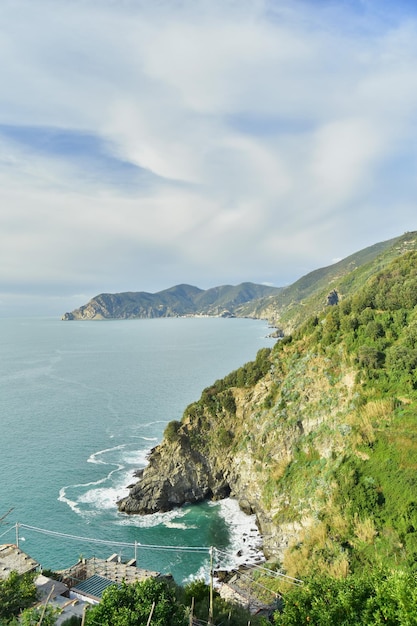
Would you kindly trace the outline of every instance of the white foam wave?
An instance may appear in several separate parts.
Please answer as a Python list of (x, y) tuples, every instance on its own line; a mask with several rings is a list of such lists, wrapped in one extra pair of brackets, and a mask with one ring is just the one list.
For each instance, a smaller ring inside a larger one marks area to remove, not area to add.
[[(147, 465), (150, 448), (142, 449), (129, 449), (128, 444), (121, 444), (116, 446), (106, 448), (93, 453), (88, 457), (87, 462), (97, 466), (106, 466), (110, 471), (96, 480), (63, 486), (59, 492), (58, 500), (68, 505), (72, 511), (81, 516), (88, 516), (95, 515), (105, 510), (115, 509), (115, 505), (118, 500), (127, 496), (129, 491), (128, 486), (137, 480), (132, 471), (143, 468)], [(161, 522), (155, 522), (154, 526)]]
[[(172, 520), (179, 519), (185, 515), (184, 509), (175, 509), (168, 512), (162, 513), (156, 513), (144, 516), (140, 515), (136, 516), (122, 517), (118, 520), (117, 524), (121, 526), (130, 526), (144, 528), (150, 528), (162, 525), (167, 526), (171, 523), (175, 523)], [(187, 529), (189, 527), (184, 525)]]
[[(97, 480), (63, 486), (59, 492), (58, 500), (68, 505), (72, 511), (81, 516), (91, 515), (97, 512), (114, 507), (117, 500), (128, 495), (128, 490), (126, 485), (133, 480), (130, 472), (121, 473), (125, 468), (126, 459), (111, 460), (106, 460), (102, 455), (110, 455), (116, 451), (125, 450), (126, 444), (116, 446), (100, 450), (90, 455), (87, 462), (97, 465), (111, 466), (112, 468), (108, 473)], [(89, 505), (89, 509), (80, 508), (80, 505)], [(104, 487), (105, 483), (109, 483), (109, 487)], [(69, 493), (74, 493), (78, 494), (69, 496)]]
[(66, 496), (66, 492), (69, 487), (69, 486), (65, 487), (62, 487), (59, 492), (59, 494), (58, 501), (62, 502), (66, 504), (70, 507), (72, 511), (78, 514), (80, 513), (76, 501), (70, 499)]
[(152, 421), (141, 424), (137, 426), (137, 429), (143, 430), (143, 429), (151, 427), (155, 425), (161, 424), (165, 424), (165, 426), (167, 422), (163, 420), (154, 420), (156, 421)]
[(216, 551), (217, 558), (216, 569), (224, 569), (228, 570), (233, 569), (242, 565), (255, 565), (265, 560), (262, 551), (262, 537), (257, 527), (255, 515), (246, 515), (240, 508), (237, 501), (230, 498), (217, 503), (213, 503), (212, 506), (218, 506), (220, 515), (224, 518), (229, 528), (230, 538), (230, 545), (225, 553)]
[(159, 438), (155, 437), (148, 437), (140, 435), (132, 435), (131, 438), (140, 439), (149, 442), (157, 442)]
[(122, 460), (124, 463), (135, 467), (136, 468), (141, 468), (145, 467), (148, 463), (148, 459), (147, 458), (151, 449), (147, 449), (145, 450), (135, 450), (125, 451), (123, 455)]
[[(93, 481), (89, 483), (70, 485), (61, 488), (59, 494), (58, 500), (68, 505), (73, 512), (83, 517), (94, 515), (104, 510), (114, 509), (116, 501), (128, 495), (129, 489), (126, 487), (128, 476), (125, 474), (121, 476), (115, 485), (107, 487), (101, 487), (98, 485), (102, 485), (109, 479), (111, 479), (111, 475), (118, 470), (114, 470), (107, 476), (97, 481)], [(81, 491), (80, 495), (69, 497), (67, 492)], [(97, 487), (92, 489), (86, 489), (89, 487)]]
[(127, 489), (125, 493), (121, 493), (120, 489), (108, 487), (110, 488), (100, 488), (87, 491), (78, 498), (78, 504), (86, 504), (91, 505), (94, 509), (103, 510), (115, 509), (115, 502), (122, 497), (126, 496), (129, 493)]
[(195, 581), (203, 580), (208, 585), (210, 581), (210, 560), (208, 557), (203, 563), (200, 567), (195, 573), (191, 574), (185, 578), (184, 577), (183, 583), (186, 584)]
[(164, 523), (165, 527), (169, 528), (183, 530), (192, 529), (196, 529), (199, 527), (191, 525), (187, 525), (186, 523), (173, 522), (168, 520)]
[(87, 460), (87, 462), (97, 464), (113, 464), (115, 463), (110, 463), (100, 458), (97, 458), (105, 454), (118, 450), (124, 449), (126, 446), (126, 444), (122, 444), (120, 445), (98, 451), (90, 455), (90, 456)]

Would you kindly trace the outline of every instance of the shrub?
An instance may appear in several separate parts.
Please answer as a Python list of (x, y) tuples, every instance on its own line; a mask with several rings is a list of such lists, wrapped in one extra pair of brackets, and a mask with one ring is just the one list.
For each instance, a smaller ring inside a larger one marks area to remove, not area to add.
[(172, 443), (178, 441), (179, 437), (179, 431), (181, 426), (181, 422), (176, 420), (173, 420), (168, 423), (164, 431), (164, 437), (168, 442)]

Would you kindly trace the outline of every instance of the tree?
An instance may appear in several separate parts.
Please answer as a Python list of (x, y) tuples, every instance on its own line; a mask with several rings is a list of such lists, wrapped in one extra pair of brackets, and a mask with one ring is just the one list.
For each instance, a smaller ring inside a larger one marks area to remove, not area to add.
[(186, 622), (185, 614), (183, 608), (177, 603), (174, 588), (167, 580), (159, 580), (152, 577), (145, 580), (130, 584), (123, 582), (121, 586), (114, 585), (107, 588), (104, 592), (100, 604), (88, 610), (86, 614), (86, 625), (117, 626), (146, 626), (154, 603), (152, 618), (152, 626), (184, 626)]
[(54, 626), (56, 623), (56, 618), (59, 613), (59, 609), (55, 608), (50, 605), (44, 607), (28, 608), (23, 611), (20, 617), (20, 622), (21, 626), (37, 626), (42, 617), (42, 626)]
[(18, 615), (24, 609), (32, 605), (36, 600), (37, 593), (34, 583), (34, 573), (20, 575), (13, 570), (5, 581), (0, 581), (0, 620), (6, 620)]

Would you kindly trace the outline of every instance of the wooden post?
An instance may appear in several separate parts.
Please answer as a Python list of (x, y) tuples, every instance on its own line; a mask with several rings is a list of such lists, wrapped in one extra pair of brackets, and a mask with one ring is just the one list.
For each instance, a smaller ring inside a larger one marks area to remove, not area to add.
[(147, 625), (145, 626), (150, 626), (151, 622), (151, 621), (155, 607), (155, 602), (153, 602), (149, 616), (147, 621)]
[(48, 595), (46, 600), (39, 620), (37, 626), (41, 626), (43, 619), (44, 618), (47, 606), (51, 598), (54, 591), (55, 586), (53, 584), (52, 587)]
[(193, 618), (194, 604), (195, 600), (193, 596), (192, 598), (191, 606), (190, 611), (190, 613), (189, 626), (193, 626)]

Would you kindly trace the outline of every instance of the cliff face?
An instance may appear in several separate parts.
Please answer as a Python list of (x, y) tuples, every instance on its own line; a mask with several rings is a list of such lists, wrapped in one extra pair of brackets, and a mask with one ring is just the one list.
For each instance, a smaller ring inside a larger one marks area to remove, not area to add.
[[(207, 389), (200, 402), (188, 407), (181, 423), (170, 423), (162, 443), (154, 449), (140, 479), (130, 491), (128, 497), (118, 503), (120, 510), (127, 513), (146, 514), (208, 499), (219, 499), (229, 496), (236, 498), (244, 512), (255, 513), (264, 539), (264, 550), (267, 555), (281, 558), (290, 540), (302, 526), (307, 526), (322, 504), (320, 497), (312, 491), (307, 500), (300, 504), (297, 519), (283, 520), (278, 527), (275, 514), (288, 506), (288, 489), (279, 486), (279, 478), (295, 459), (297, 447), (305, 445), (312, 432), (318, 433), (327, 424), (333, 424), (337, 413), (345, 413), (352, 399), (353, 377), (347, 368), (334, 383), (334, 364), (312, 354), (306, 354), (295, 359), (290, 372), (277, 360), (275, 354), (264, 350), (257, 359), (262, 362), (255, 372), (246, 372), (247, 385)], [(323, 438), (319, 444), (324, 458), (344, 448), (340, 441)], [(251, 377), (255, 377), (255, 383), (251, 384)]]

